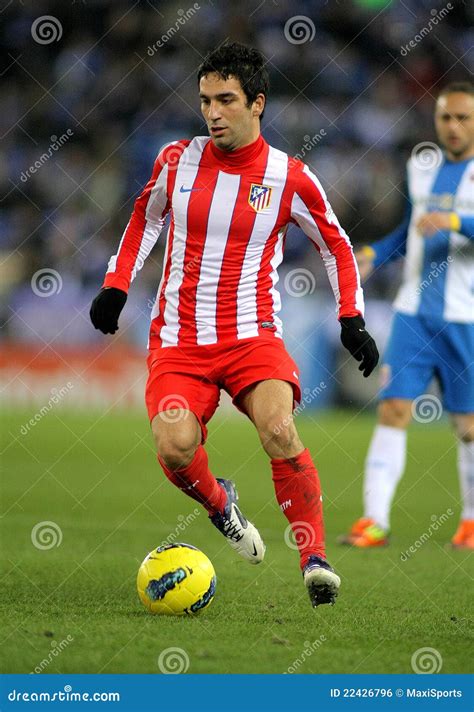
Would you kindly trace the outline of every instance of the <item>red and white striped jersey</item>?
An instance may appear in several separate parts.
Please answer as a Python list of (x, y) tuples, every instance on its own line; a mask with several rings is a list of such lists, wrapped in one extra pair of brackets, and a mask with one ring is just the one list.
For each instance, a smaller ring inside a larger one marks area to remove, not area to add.
[(136, 201), (132, 215), (122, 237), (117, 254), (110, 259), (103, 286), (127, 290), (160, 235), (168, 212), (171, 216), (161, 280), (151, 318), (149, 348), (211, 344), (225, 340), (231, 341), (271, 333), (278, 338), (282, 338), (282, 325), (278, 315), (282, 303), (277, 288), (278, 268), (282, 261), (286, 233), (289, 223), (297, 223), (321, 253), (337, 303), (339, 317), (363, 314), (363, 298), (358, 271), (348, 236), (339, 223), (316, 176), (301, 162), (270, 146), (261, 135), (255, 142), (232, 152), (225, 152), (217, 148), (207, 136), (171, 143), (158, 154), (151, 178)]

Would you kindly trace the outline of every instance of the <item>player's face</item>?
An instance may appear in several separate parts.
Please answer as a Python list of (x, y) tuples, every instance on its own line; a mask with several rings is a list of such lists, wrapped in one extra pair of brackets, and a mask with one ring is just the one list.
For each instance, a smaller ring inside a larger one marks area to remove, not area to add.
[(462, 160), (473, 154), (474, 150), (474, 97), (464, 92), (453, 92), (438, 99), (435, 112), (435, 126), (439, 141), (446, 150), (449, 156), (458, 160)]
[(216, 73), (211, 73), (200, 78), (200, 93), (201, 111), (206, 122), (212, 140), (217, 147), (223, 150), (231, 151), (246, 145), (257, 139), (260, 132), (259, 116), (264, 106), (264, 94), (258, 95), (257, 99), (249, 106), (247, 106), (247, 99), (241, 87), (239, 80), (231, 76), (225, 80)]

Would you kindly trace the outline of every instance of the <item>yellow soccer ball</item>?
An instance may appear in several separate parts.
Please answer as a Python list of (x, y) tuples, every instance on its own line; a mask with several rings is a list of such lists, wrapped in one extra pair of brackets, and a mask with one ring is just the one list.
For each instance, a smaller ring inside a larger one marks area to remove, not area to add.
[(162, 546), (149, 553), (140, 566), (137, 578), (137, 588), (140, 599), (147, 609), (153, 614), (178, 615), (193, 615), (208, 607), (214, 597), (216, 585), (216, 577), (214, 568), (208, 557), (201, 551), (195, 547), (184, 543), (176, 543)]

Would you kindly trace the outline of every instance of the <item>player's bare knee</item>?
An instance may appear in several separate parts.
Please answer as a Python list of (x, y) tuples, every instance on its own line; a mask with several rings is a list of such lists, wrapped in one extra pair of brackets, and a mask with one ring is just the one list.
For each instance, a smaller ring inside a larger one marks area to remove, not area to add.
[(193, 459), (198, 445), (192, 440), (179, 437), (160, 442), (157, 452), (166, 465), (171, 470), (175, 470), (188, 466)]
[(259, 435), (263, 446), (265, 450), (271, 457), (278, 458), (284, 458), (294, 456), (296, 450), (301, 450), (301, 443), (293, 421), (293, 417), (289, 415), (286, 417), (274, 417), (268, 420), (264, 427), (259, 429)]
[(459, 415), (453, 416), (453, 422), (455, 430), (457, 436), (462, 442), (469, 443), (474, 442), (474, 415), (469, 414), (465, 415)]
[(405, 428), (409, 425), (412, 416), (411, 409), (411, 401), (406, 399), (394, 399), (385, 399), (379, 404), (378, 413), (379, 424), (397, 428)]
[(191, 418), (184, 415), (185, 411), (165, 411), (167, 412), (158, 414), (151, 424), (157, 452), (169, 469), (175, 470), (188, 465), (192, 460), (201, 439), (200, 428), (195, 417)]

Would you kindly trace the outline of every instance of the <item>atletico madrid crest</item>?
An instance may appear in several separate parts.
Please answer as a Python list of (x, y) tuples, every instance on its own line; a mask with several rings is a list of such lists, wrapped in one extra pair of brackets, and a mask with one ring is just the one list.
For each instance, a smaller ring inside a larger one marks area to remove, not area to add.
[(269, 206), (271, 197), (272, 188), (268, 186), (256, 184), (251, 184), (249, 194), (248, 201), (251, 206), (256, 212), (260, 212)]

